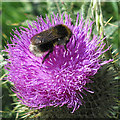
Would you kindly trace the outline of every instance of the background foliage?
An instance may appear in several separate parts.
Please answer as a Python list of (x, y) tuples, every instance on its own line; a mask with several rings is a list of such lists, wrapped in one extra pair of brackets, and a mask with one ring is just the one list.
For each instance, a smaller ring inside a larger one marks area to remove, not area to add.
[[(91, 19), (90, 18), (95, 21), (93, 17), (92, 19), (90, 14), (88, 14), (89, 10), (88, 8), (92, 7), (90, 2), (61, 2), (12, 2), (3, 2), (2, 5), (2, 10), (0, 7), (0, 19), (1, 17), (1, 9), (2, 11), (2, 42), (0, 45), (0, 50), (5, 49), (7, 42), (11, 43), (10, 38), (11, 37), (10, 32), (13, 33), (12, 29), (15, 29), (15, 26), (18, 30), (20, 26), (24, 26), (27, 27), (27, 21), (31, 22), (32, 20), (36, 20), (36, 16), (40, 16), (41, 14), (44, 18), (46, 14), (50, 17), (50, 16), (54, 11), (55, 15), (57, 13), (61, 14), (62, 12), (66, 12), (71, 15), (72, 19), (72, 23), (75, 24), (76, 17), (77, 13), (82, 13), (85, 20), (87, 18)], [(112, 57), (117, 61), (116, 64), (117, 68), (120, 64), (118, 59), (120, 55), (117, 55), (120, 50), (120, 28), (120, 11), (119, 13), (120, 4), (117, 2), (102, 2), (101, 5), (103, 18), (104, 28), (105, 33), (107, 37), (107, 41), (111, 44), (112, 44), (112, 48), (111, 51), (113, 52)], [(15, 95), (11, 90), (12, 84), (7, 81), (5, 77), (7, 73), (7, 71), (3, 68), (6, 63), (5, 59), (7, 58), (7, 54), (1, 51), (0, 56), (0, 67), (1, 71), (0, 72), (0, 77), (1, 75), (0, 82), (2, 79), (2, 102), (3, 118), (9, 118), (9, 120), (12, 120), (18, 117), (15, 111), (15, 104), (14, 104), (17, 100), (17, 99)], [(96, 24), (95, 26), (94, 33), (95, 33), (99, 34), (96, 32)], [(106, 22), (110, 19), (109, 23), (107, 25)], [(111, 16), (112, 18), (110, 21)]]

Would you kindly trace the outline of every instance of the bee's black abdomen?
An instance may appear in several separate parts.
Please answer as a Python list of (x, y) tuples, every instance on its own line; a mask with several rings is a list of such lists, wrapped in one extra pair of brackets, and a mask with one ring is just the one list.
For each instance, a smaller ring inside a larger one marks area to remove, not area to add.
[(39, 45), (38, 46), (38, 47), (41, 52), (45, 52), (52, 48), (53, 48), (53, 41), (52, 41)]

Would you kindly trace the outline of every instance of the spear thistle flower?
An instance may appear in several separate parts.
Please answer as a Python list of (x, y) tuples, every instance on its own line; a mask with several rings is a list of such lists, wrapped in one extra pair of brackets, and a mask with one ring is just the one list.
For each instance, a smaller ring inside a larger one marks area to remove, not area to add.
[[(8, 78), (10, 81), (14, 83), (15, 91), (18, 97), (22, 102), (24, 104), (32, 108), (40, 109), (49, 106), (62, 106), (66, 104), (68, 108), (73, 108), (73, 112), (79, 108), (83, 103), (83, 99), (84, 90), (91, 93), (95, 93), (92, 91), (85, 85), (93, 83), (92, 82), (89, 77), (95, 75), (100, 67), (105, 64), (113, 60), (106, 61), (102, 61), (99, 57), (110, 48), (103, 51), (105, 45), (101, 39), (94, 35), (91, 41), (90, 37), (92, 30), (92, 26), (93, 22), (88, 22), (90, 21), (85, 22), (82, 17), (79, 21), (79, 14), (77, 14), (76, 24), (72, 26), (70, 15), (65, 14), (63, 13), (59, 18), (59, 14), (51, 16), (51, 21), (46, 15), (45, 21), (42, 16), (38, 17), (37, 21), (33, 21), (31, 26), (28, 22), (28, 28), (20, 27), (20, 31), (14, 30), (13, 38), (11, 38), (12, 44), (8, 44), (8, 49), (6, 50), (9, 54), (8, 64), (6, 65), (6, 69), (9, 71)], [(44, 56), (38, 57), (31, 53), (29, 49), (30, 41), (33, 36), (58, 24), (64, 24), (72, 30), (73, 35), (70, 39), (70, 41), (67, 45), (67, 52), (62, 45), (55, 47), (53, 51), (45, 61), (44, 64), (41, 64)], [(65, 17), (65, 20), (62, 19)]]

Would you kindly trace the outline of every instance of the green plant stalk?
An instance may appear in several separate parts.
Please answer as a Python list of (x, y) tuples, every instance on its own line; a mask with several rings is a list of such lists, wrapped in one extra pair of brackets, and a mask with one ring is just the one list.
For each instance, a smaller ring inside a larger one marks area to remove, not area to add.
[[(95, 19), (96, 24), (96, 28), (99, 35), (101, 35), (101, 39), (102, 39), (106, 36), (104, 34), (105, 32), (104, 31), (103, 18), (101, 6), (101, 4), (100, 0), (99, 1), (95, 0), (91, 0), (91, 5), (90, 6), (92, 10), (90, 11), (92, 11), (92, 15), (93, 19)], [(105, 56), (107, 60), (110, 59), (114, 59), (114, 58), (111, 52), (111, 49), (108, 50), (108, 51), (104, 53)], [(110, 45), (107, 39), (104, 40), (104, 41), (106, 45), (104, 48), (105, 49), (109, 48), (107, 47), (110, 46)], [(118, 71), (119, 71), (117, 65), (117, 64), (115, 61), (113, 64), (115, 70)]]

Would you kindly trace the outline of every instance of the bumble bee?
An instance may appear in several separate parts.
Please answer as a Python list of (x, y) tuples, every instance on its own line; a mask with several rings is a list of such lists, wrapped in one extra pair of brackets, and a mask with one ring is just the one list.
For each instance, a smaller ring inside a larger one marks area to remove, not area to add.
[(70, 39), (72, 35), (72, 31), (65, 25), (61, 24), (58, 25), (57, 25), (48, 29), (48, 30), (43, 31), (38, 34), (34, 35), (31, 39), (31, 43), (29, 47), (30, 51), (35, 55), (38, 57), (41, 57), (39, 56), (43, 55), (43, 53), (48, 51), (48, 52), (45, 56), (42, 61), (42, 65), (46, 59), (47, 57), (48, 59), (49, 54), (53, 52), (53, 48), (57, 45), (64, 45), (65, 50), (67, 50), (66, 46), (69, 41), (69, 39)]

